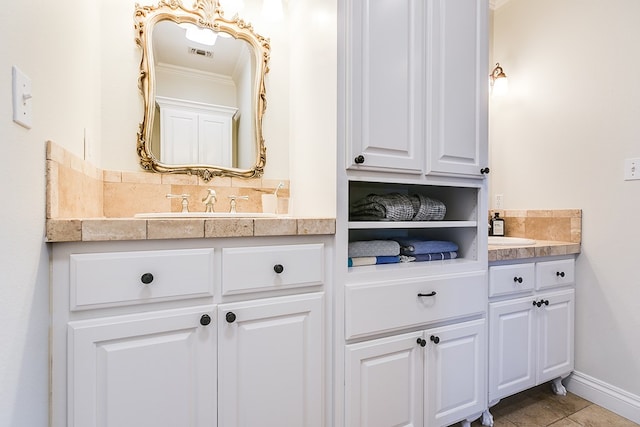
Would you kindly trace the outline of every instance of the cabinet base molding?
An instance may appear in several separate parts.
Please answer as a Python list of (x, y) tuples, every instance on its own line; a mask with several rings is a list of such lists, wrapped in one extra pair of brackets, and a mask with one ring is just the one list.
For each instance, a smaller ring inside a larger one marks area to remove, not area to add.
[(633, 394), (600, 380), (578, 371), (574, 371), (565, 382), (567, 389), (571, 392), (579, 396), (605, 408), (634, 422), (640, 424), (640, 396)]

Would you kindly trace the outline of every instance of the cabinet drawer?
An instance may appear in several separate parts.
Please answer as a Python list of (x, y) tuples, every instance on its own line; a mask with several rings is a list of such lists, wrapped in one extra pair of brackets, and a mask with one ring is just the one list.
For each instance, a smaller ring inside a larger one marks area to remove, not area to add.
[(265, 291), (305, 286), (320, 285), (324, 282), (324, 269), (323, 244), (305, 244), (301, 245), (292, 245), (236, 248), (226, 248), (222, 250), (222, 295), (238, 294), (259, 291)]
[(496, 266), (489, 267), (489, 296), (492, 297), (502, 295), (513, 294), (533, 291), (535, 284), (535, 268), (533, 263), (510, 265)]
[(575, 280), (575, 276), (574, 259), (564, 259), (566, 260), (548, 261), (540, 262), (536, 264), (536, 283), (537, 289), (542, 289), (556, 287), (573, 284)]
[[(346, 338), (348, 339), (369, 334), (386, 332), (437, 321), (485, 312), (487, 307), (486, 272), (451, 276), (444, 276), (407, 281), (387, 282), (378, 284), (346, 286), (345, 304), (346, 316)], [(420, 294), (433, 296), (417, 296)]]
[(81, 310), (97, 307), (126, 305), (176, 299), (213, 296), (213, 249), (192, 249), (126, 252), (79, 254), (70, 254), (70, 300), (71, 310)]

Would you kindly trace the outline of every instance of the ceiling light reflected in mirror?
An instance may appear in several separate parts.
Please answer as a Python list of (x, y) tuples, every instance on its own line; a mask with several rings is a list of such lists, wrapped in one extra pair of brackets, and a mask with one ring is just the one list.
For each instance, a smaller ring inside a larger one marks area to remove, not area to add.
[(217, 33), (207, 28), (202, 28), (190, 23), (182, 23), (178, 25), (185, 30), (185, 37), (189, 40), (203, 45), (210, 46), (214, 46), (217, 38)]

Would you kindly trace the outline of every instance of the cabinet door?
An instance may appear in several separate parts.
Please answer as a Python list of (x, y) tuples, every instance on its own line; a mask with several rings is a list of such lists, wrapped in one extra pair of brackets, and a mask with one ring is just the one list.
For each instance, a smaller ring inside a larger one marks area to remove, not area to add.
[(346, 5), (348, 21), (345, 29), (347, 44), (346, 64), (348, 93), (346, 99), (348, 127), (347, 132), (346, 167), (350, 169), (363, 169), (385, 171), (396, 171), (420, 174), (424, 169), (424, 50), (424, 18), (425, 2), (421, 0), (349, 0)]
[(163, 108), (161, 111), (161, 126), (160, 149), (159, 157), (163, 163), (170, 164), (189, 164), (198, 163), (198, 114), (192, 112), (179, 109), (169, 108)]
[(232, 160), (232, 128), (231, 117), (227, 115), (200, 114), (198, 118), (198, 154), (197, 163), (215, 165), (226, 167), (233, 167)]
[(68, 427), (173, 427), (177, 426), (208, 427), (216, 425), (216, 330), (213, 324), (203, 325), (206, 321), (203, 315), (215, 320), (213, 305), (71, 322), (68, 326)]
[(575, 291), (571, 289), (566, 291), (543, 293), (539, 294), (537, 299), (543, 301), (541, 307), (537, 308), (538, 344), (537, 383), (541, 383), (569, 373), (573, 370), (574, 362), (574, 311)]
[(425, 425), (431, 427), (447, 426), (472, 416), (478, 416), (487, 407), (486, 370), (486, 319), (480, 319), (425, 331), (426, 349), (426, 365), (425, 398), (426, 404)]
[(418, 341), (422, 339), (422, 332), (415, 332), (356, 344), (348, 345), (346, 349), (345, 365), (346, 403), (345, 425), (353, 427), (423, 426), (423, 350)]
[(309, 294), (219, 305), (219, 424), (226, 427), (243, 426), (294, 426), (307, 427), (324, 425), (323, 410), (324, 347), (323, 342), (323, 295), (319, 293)]
[(487, 121), (488, 61), (488, 0), (434, 0), (429, 2), (429, 48), (428, 67), (430, 84), (427, 97), (429, 104), (427, 115), (431, 121), (429, 126), (427, 162), (427, 173), (454, 175), (480, 176), (482, 168), (486, 167), (488, 163)]
[(489, 304), (489, 401), (493, 401), (529, 388), (536, 384), (536, 365), (535, 361), (536, 349), (536, 327), (535, 316), (538, 309), (532, 304), (534, 296), (494, 303)]

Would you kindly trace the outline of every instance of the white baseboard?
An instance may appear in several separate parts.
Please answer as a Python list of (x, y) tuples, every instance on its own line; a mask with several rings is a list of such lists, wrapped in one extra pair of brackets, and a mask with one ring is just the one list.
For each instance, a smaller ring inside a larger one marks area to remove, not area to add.
[(571, 392), (628, 419), (636, 423), (640, 424), (640, 396), (635, 395), (590, 376), (580, 372), (574, 371), (564, 382), (567, 389)]

